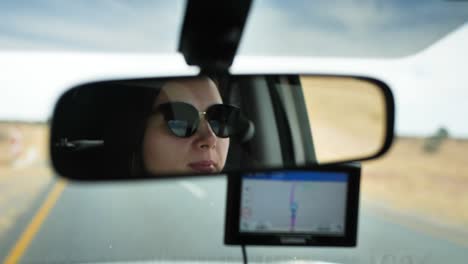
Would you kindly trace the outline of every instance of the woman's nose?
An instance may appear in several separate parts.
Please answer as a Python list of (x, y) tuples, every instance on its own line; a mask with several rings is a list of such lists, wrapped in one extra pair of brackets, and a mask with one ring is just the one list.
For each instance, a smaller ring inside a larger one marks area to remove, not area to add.
[(217, 142), (217, 138), (208, 122), (204, 119), (200, 120), (200, 125), (197, 131), (197, 137), (198, 137), (197, 141), (197, 145), (199, 148), (206, 149), (210, 149), (215, 147)]

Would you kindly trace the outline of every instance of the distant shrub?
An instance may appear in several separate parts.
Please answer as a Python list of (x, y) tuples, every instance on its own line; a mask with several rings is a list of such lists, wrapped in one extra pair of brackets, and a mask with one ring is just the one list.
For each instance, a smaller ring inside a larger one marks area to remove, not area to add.
[(436, 132), (436, 133), (426, 139), (424, 145), (424, 151), (427, 153), (436, 153), (439, 149), (442, 143), (445, 139), (449, 138), (449, 133), (447, 129), (443, 127), (440, 127)]

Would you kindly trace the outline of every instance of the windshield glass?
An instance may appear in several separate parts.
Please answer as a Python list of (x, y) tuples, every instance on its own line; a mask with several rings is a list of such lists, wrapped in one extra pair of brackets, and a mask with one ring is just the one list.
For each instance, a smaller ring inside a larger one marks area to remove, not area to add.
[(240, 49), (240, 54), (253, 55), (315, 56), (364, 57), (398, 57), (410, 55), (425, 48), (466, 22), (468, 18), (468, 1), (442, 1), (438, 0), (420, 1), (406, 1), (402, 0), (386, 1), (318, 1), (294, 1), (293, 3), (281, 1), (262, 1), (255, 1), (246, 28)]
[[(299, 1), (289, 2), (260, 0), (253, 2), (239, 49), (240, 55), (250, 55), (378, 57), (403, 57), (418, 52), (464, 24), (468, 18), (468, 2), (435, 0), (425, 1), (344, 1)], [(1, 1), (0, 6), (0, 14), (2, 21), (0, 28), (0, 49), (5, 50), (80, 51), (142, 53), (176, 53), (185, 7), (185, 1), (100, 1), (91, 5), (86, 1), (71, 1), (35, 0), (33, 1)]]
[(175, 53), (178, 42), (179, 30), (182, 24), (185, 5), (185, 1), (180, 0), (174, 1), (100, 1), (93, 3), (86, 1), (70, 1), (37, 0), (33, 1), (1, 1), (0, 6), (0, 14), (2, 21), (0, 28), (0, 50), (61, 51), (125, 52), (138, 53), (147, 52), (164, 53)]
[[(196, 74), (196, 70), (187, 67), (181, 57), (175, 55), (185, 5), (185, 1), (105, 1), (88, 4), (77, 1), (66, 3), (49, 0), (29, 2), (17, 1), (0, 3), (0, 101), (0, 260), (9, 263), (209, 262), (220, 263), (242, 262), (242, 248), (223, 244), (227, 180), (225, 176), (193, 179), (83, 184), (61, 180), (51, 168), (49, 153), (50, 118), (54, 104), (60, 94), (75, 84), (97, 79)], [(395, 94), (397, 111), (395, 143), (389, 153), (379, 160), (363, 162), (357, 248), (247, 247), (249, 262), (267, 263), (320, 261), (340, 263), (465, 263), (468, 258), (468, 165), (467, 89), (468, 1), (434, 1), (416, 3), (405, 1), (374, 1), (352, 2), (339, 8), (329, 1), (316, 1), (312, 7), (302, 4), (283, 4), (272, 1), (254, 1), (239, 51), (243, 55), (317, 56), (334, 56), (333, 60), (312, 57), (310, 61), (255, 61), (249, 67), (258, 73), (274, 64), (283, 64), (292, 68), (300, 64), (310, 65), (309, 71), (370, 75), (387, 82)], [(406, 58), (369, 60), (364, 57), (399, 57), (411, 54)], [(169, 53), (173, 55), (157, 56), (153, 53)]]

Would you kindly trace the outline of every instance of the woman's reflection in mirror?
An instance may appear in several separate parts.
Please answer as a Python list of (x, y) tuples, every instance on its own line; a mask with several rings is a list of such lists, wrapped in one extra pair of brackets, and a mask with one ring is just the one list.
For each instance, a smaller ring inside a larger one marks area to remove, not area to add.
[(151, 111), (147, 119), (142, 141), (141, 152), (141, 157), (145, 170), (151, 174), (196, 173), (214, 173), (222, 170), (226, 162), (230, 141), (229, 137), (219, 137), (219, 128), (215, 122), (207, 122), (206, 111), (226, 111), (216, 109), (215, 105), (222, 105), (223, 101), (216, 83), (208, 77), (198, 77), (186, 79), (176, 79), (164, 83), (159, 92), (152, 101)]

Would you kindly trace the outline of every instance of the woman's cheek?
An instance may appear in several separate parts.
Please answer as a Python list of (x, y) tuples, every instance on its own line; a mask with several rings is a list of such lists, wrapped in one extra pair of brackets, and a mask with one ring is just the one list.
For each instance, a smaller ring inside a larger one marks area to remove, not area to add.
[(222, 159), (222, 165), (221, 169), (223, 169), (226, 161), (227, 160), (227, 156), (229, 148), (230, 140), (231, 139), (227, 138), (225, 139), (221, 139), (220, 144), (220, 150), (218, 154), (220, 158), (221, 161)]
[(167, 157), (167, 140), (164, 139), (164, 134), (159, 127), (151, 126), (146, 132), (144, 140), (143, 152), (144, 160), (146, 168), (147, 168), (153, 171), (157, 171), (166, 169), (167, 164), (164, 159)]

